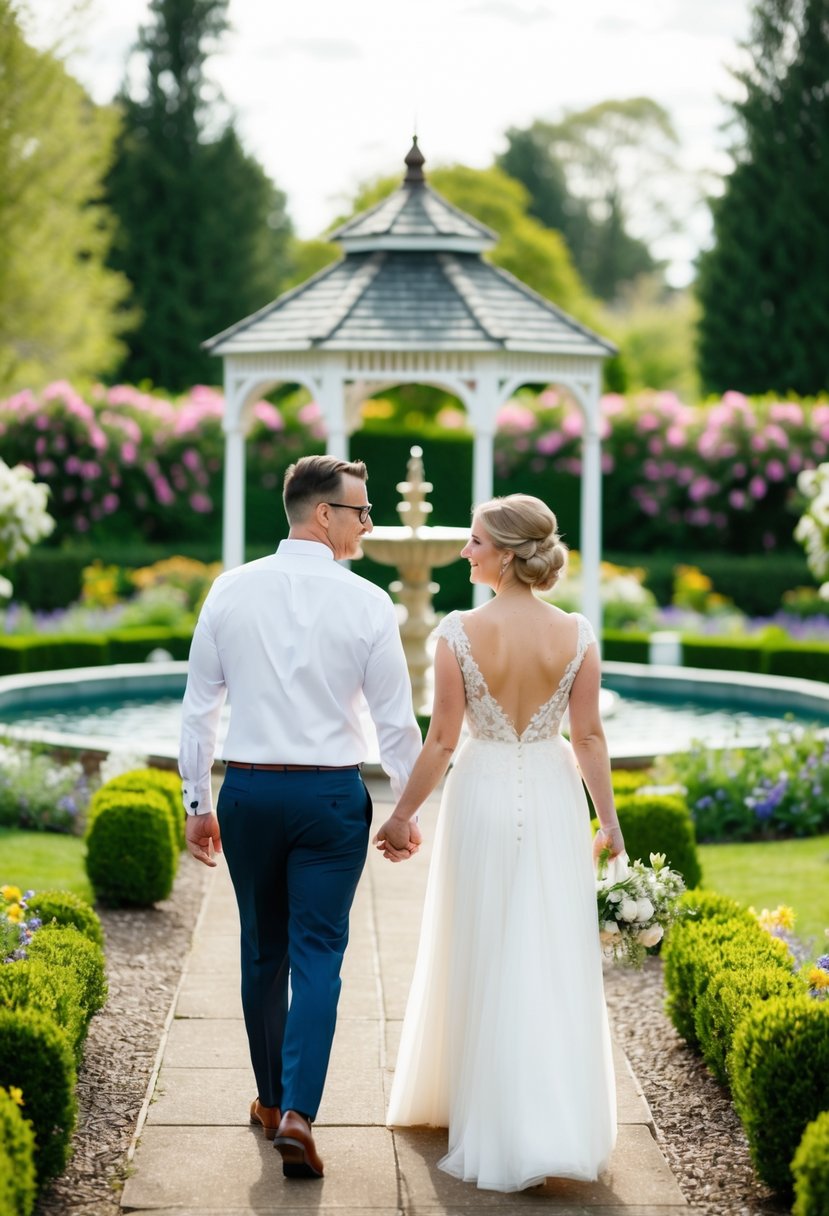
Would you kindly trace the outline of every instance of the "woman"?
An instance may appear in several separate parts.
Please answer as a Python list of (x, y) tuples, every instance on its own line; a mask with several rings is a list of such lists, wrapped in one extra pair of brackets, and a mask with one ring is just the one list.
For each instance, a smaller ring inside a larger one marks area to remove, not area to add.
[[(513, 1191), (541, 1183), (549, 1176), (594, 1180), (610, 1156), (616, 1131), (614, 1075), (602, 980), (589, 818), (582, 777), (590, 792), (601, 826), (592, 848), (616, 856), (624, 847), (613, 802), (608, 755), (599, 712), (600, 659), (587, 618), (566, 613), (533, 595), (554, 585), (567, 559), (551, 510), (536, 497), (514, 495), (484, 503), (474, 514), (471, 537), (461, 555), (470, 562), (470, 581), (492, 587), (496, 597), (469, 613), (449, 613), (437, 630), (434, 712), (424, 748), (393, 814), (376, 834), (375, 843), (392, 861), (407, 855), (410, 820), (447, 770), (466, 713), (470, 737), (461, 749), (445, 786), (429, 875), (418, 956), (403, 1027), (387, 1124), (449, 1126), (449, 1148), (439, 1167), (486, 1190)], [(569, 708), (570, 745), (558, 731)]]

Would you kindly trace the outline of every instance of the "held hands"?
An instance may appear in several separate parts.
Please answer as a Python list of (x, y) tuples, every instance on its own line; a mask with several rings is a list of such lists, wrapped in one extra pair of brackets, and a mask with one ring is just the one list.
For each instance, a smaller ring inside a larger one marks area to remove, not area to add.
[(380, 828), (373, 838), (372, 842), (385, 858), (393, 862), (403, 861), (415, 856), (423, 839), (418, 824), (413, 820), (399, 819), (392, 815)]
[[(195, 859), (212, 868), (217, 865), (214, 855), (222, 852), (219, 823), (216, 816), (212, 811), (203, 814), (186, 816), (185, 833), (188, 851)], [(214, 850), (211, 855), (211, 842)]]
[(594, 863), (598, 863), (604, 852), (607, 860), (611, 860), (625, 850), (623, 835), (619, 826), (615, 825), (605, 828), (601, 826), (594, 836), (592, 852)]

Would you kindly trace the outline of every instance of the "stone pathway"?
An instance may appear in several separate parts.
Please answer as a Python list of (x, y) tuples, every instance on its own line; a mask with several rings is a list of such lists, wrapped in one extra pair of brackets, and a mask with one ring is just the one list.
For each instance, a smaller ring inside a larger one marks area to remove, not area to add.
[[(480, 1209), (488, 1213), (520, 1211), (528, 1216), (693, 1216), (654, 1139), (650, 1111), (622, 1052), (616, 1053), (620, 1125), (618, 1143), (608, 1171), (594, 1185), (556, 1179), (513, 1196), (483, 1191), (443, 1174), (435, 1165), (446, 1149), (446, 1132), (422, 1129), (391, 1132), (384, 1124), (384, 1113), (415, 954), (436, 802), (431, 802), (422, 815), (426, 844), (416, 859), (393, 867), (372, 849), (353, 909), (337, 1030), (326, 1090), (314, 1131), (327, 1173), (320, 1183), (284, 1180), (279, 1156), (260, 1131), (248, 1125), (248, 1106), (255, 1093), (239, 999), (238, 918), (227, 870), (222, 864), (211, 874), (193, 945), (159, 1053), (159, 1066), (137, 1134), (137, 1145), (121, 1202), (123, 1211), (162, 1216), (249, 1216), (260, 1213), (369, 1213), (373, 1216), (431, 1216)], [(376, 823), (382, 822), (390, 804), (386, 782), (371, 780)]]

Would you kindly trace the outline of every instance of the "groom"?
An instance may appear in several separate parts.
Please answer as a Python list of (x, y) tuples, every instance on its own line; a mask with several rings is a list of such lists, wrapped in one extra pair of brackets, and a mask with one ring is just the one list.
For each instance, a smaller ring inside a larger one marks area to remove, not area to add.
[[(241, 920), (242, 1003), (258, 1094), (249, 1115), (281, 1153), (286, 1177), (320, 1177), (324, 1169), (311, 1133), (324, 1085), (335, 1026), (342, 958), (347, 944), (349, 912), (366, 856), (372, 804), (359, 770), (366, 751), (359, 711), (366, 701), (377, 730), (381, 762), (397, 799), (420, 750), (420, 732), (413, 713), (407, 669), (393, 606), (387, 593), (336, 563), (359, 555), (359, 539), (372, 529), (364, 463), (311, 455), (288, 468), (282, 496), (291, 531), (273, 555), (224, 572), (212, 586), (195, 628), (183, 706), (180, 760), (189, 852), (209, 867), (216, 864), (210, 850), (225, 852)], [(220, 711), (227, 694), (233, 707), (224, 751), (227, 771), (214, 815), (210, 781)], [(386, 852), (395, 861), (417, 852), (421, 833), (412, 822), (407, 846)]]

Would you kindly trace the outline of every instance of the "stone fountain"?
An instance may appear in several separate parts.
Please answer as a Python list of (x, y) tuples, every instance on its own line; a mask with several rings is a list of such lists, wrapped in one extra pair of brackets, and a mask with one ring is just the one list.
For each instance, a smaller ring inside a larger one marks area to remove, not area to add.
[(437, 622), (431, 600), (439, 586), (430, 580), (432, 569), (448, 565), (458, 557), (469, 536), (468, 528), (430, 526), (426, 523), (433, 507), (425, 498), (434, 486), (425, 480), (421, 447), (411, 447), (405, 480), (396, 487), (403, 497), (397, 508), (402, 526), (377, 526), (360, 541), (364, 554), (378, 563), (396, 567), (401, 577), (389, 586), (406, 612), (401, 628), (401, 635), (412, 685), (413, 704), (416, 712), (430, 712), (432, 706), (426, 706), (426, 674), (431, 662), (426, 643)]

